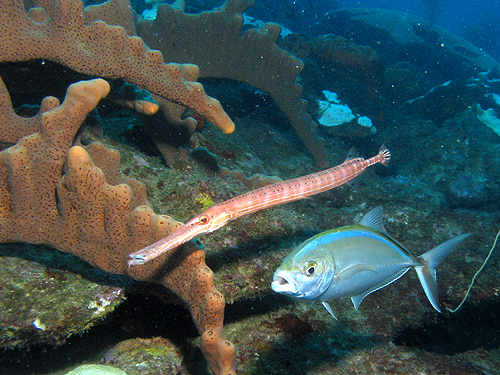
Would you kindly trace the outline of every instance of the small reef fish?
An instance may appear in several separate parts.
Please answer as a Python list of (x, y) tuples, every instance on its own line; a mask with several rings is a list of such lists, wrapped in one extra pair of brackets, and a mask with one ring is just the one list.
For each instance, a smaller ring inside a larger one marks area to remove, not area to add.
[(165, 238), (136, 252), (129, 254), (128, 266), (140, 265), (176, 248), (201, 234), (213, 232), (239, 217), (290, 202), (302, 199), (334, 188), (348, 183), (361, 174), (368, 167), (378, 163), (385, 166), (389, 163), (391, 156), (390, 152), (383, 144), (377, 155), (368, 159), (353, 157), (351, 153), (343, 163), (335, 167), (315, 173), (262, 187), (215, 205), (204, 212), (197, 215), (183, 226)]
[(463, 234), (452, 238), (415, 258), (397, 242), (388, 235), (383, 226), (383, 207), (377, 207), (366, 214), (357, 225), (347, 226), (323, 232), (305, 241), (286, 257), (274, 275), (271, 287), (276, 292), (299, 299), (322, 303), (331, 315), (336, 318), (328, 302), (343, 296), (350, 297), (356, 310), (366, 296), (390, 284), (400, 278), (411, 268), (415, 269), (427, 297), (434, 309), (441, 313), (436, 280), (436, 268), (469, 234)]

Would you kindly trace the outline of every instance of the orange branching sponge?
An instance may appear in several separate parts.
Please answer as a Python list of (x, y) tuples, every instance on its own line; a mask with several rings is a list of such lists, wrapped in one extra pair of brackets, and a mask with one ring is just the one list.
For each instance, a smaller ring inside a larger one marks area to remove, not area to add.
[[(109, 25), (118, 25), (123, 27), (128, 35), (132, 36), (136, 35), (135, 23), (136, 13), (130, 10), (132, 8), (129, 0), (109, 0), (99, 4), (86, 6), (84, 9), (84, 20), (87, 25), (95, 21), (100, 20), (105, 22)], [(49, 4), (54, 4), (51, 0)]]
[(275, 42), (280, 35), (281, 26), (274, 23), (267, 23), (260, 28), (251, 28), (243, 32), (243, 12), (254, 4), (254, 0), (227, 0), (222, 7), (196, 15), (184, 13), (185, 3), (180, 0), (171, 5), (164, 4), (159, 6), (156, 20), (139, 20), (137, 24), (137, 33), (150, 48), (158, 49), (173, 61), (195, 64), (200, 67), (200, 77), (228, 78), (247, 83), (270, 94), (288, 118), (297, 133), (320, 167), (327, 167), (329, 163), (324, 148), (324, 142), (316, 133), (317, 125), (307, 111), (307, 102), (301, 98), (302, 87), (296, 80), (303, 68), (303, 62), (277, 46)]
[[(44, 98), (39, 115), (32, 118), (39, 121), (36, 132), (22, 137), (15, 145), (0, 152), (0, 242), (25, 242), (35, 244), (46, 244), (75, 255), (106, 272), (128, 275), (135, 279), (159, 283), (176, 293), (187, 305), (201, 335), (201, 347), (213, 372), (222, 375), (235, 374), (234, 367), (235, 350), (233, 344), (226, 339), (223, 332), (224, 298), (214, 285), (212, 271), (205, 265), (205, 254), (199, 244), (191, 243), (172, 255), (167, 255), (145, 265), (127, 268), (126, 262), (128, 254), (162, 238), (182, 225), (168, 216), (155, 214), (147, 202), (144, 185), (136, 180), (123, 180), (119, 174), (120, 154), (98, 143), (85, 147), (73, 144), (77, 133), (85, 117), (109, 91), (109, 84), (100, 78), (89, 81), (81, 81), (70, 86), (62, 104), (55, 98)], [(11, 127), (15, 128), (26, 120), (6, 110), (7, 102), (1, 102), (0, 129)]]
[[(14, 62), (35, 59), (47, 59), (61, 64), (81, 73), (93, 76), (112, 78), (121, 78), (162, 97), (190, 108), (210, 121), (226, 133), (234, 132), (234, 124), (224, 111), (218, 101), (206, 95), (201, 84), (185, 77), (183, 72), (194, 69), (190, 66), (185, 67), (181, 64), (165, 63), (161, 52), (151, 50), (137, 36), (128, 36), (124, 28), (119, 26), (110, 26), (102, 21), (93, 22), (89, 25), (85, 25), (83, 1), (65, 0), (49, 3), (41, 1), (43, 7), (30, 8), (27, 13), (23, 0), (0, 1), (0, 61)], [(123, 20), (127, 25), (127, 32), (131, 33), (130, 20)], [(93, 11), (89, 17), (99, 17)], [(169, 61), (176, 60), (166, 55)]]
[(235, 347), (225, 336), (222, 328), (223, 324), (225, 300), (223, 295), (214, 286), (214, 273), (205, 265), (205, 252), (189, 243), (188, 252), (179, 265), (165, 273), (160, 279), (163, 284), (180, 296), (187, 303), (201, 336), (200, 347), (215, 374), (228, 375), (235, 375)]
[[(11, 99), (7, 89), (3, 81), (0, 76), (0, 141), (7, 143), (16, 143), (21, 137), (29, 135), (39, 130), (41, 118), (41, 114), (47, 110), (57, 105), (57, 102), (53, 103), (55, 98), (45, 98), (41, 106), (40, 110), (36, 116), (27, 118), (18, 116), (12, 107), (11, 103)], [(16, 123), (15, 127), (10, 125)]]

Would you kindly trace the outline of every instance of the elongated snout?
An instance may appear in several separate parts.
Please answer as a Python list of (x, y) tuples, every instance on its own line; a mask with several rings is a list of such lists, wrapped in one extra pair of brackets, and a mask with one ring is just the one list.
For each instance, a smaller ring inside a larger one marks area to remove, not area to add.
[(222, 205), (217, 205), (210, 208), (206, 211), (196, 216), (180, 228), (165, 238), (158, 241), (136, 252), (129, 254), (128, 266), (141, 265), (153, 259), (166, 252), (178, 247), (183, 244), (202, 234), (209, 233), (214, 231), (225, 225), (232, 220), (232, 212), (229, 210), (226, 211)]
[(168, 251), (172, 250), (189, 241), (199, 235), (207, 232), (205, 228), (188, 223), (177, 230), (168, 236), (136, 252), (129, 254), (128, 265), (129, 267), (133, 265), (141, 265)]

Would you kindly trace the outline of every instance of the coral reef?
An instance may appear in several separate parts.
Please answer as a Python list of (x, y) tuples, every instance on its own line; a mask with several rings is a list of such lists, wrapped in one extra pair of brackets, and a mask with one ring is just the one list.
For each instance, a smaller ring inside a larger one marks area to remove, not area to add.
[[(226, 133), (231, 133), (234, 129), (234, 124), (223, 110), (218, 101), (206, 95), (201, 84), (194, 82), (198, 73), (198, 67), (188, 64), (164, 63), (161, 52), (150, 50), (140, 38), (127, 35), (124, 27), (110, 26), (102, 21), (93, 22), (89, 25), (85, 25), (83, 3), (79, 1), (70, 1), (66, 0), (55, 3), (43, 3), (44, 8), (37, 7), (26, 10), (23, 1), (17, 0), (13, 2), (3, 2), (0, 9), (0, 42), (3, 47), (0, 53), (0, 62), (26, 61), (32, 59), (44, 59), (54, 61), (81, 73), (100, 77), (121, 78), (168, 100), (184, 105), (208, 119)], [(130, 10), (124, 14), (119, 9), (127, 9), (127, 5), (119, 7), (116, 1), (107, 5), (106, 9), (113, 8), (117, 12), (92, 11), (90, 17), (99, 17), (104, 13), (108, 13), (110, 19), (120, 19), (119, 24), (124, 23), (130, 25)]]
[(492, 184), (480, 173), (462, 172), (455, 177), (449, 184), (448, 188), (445, 192), (448, 202), (451, 207), (475, 207), (484, 206), (498, 195), (493, 193), (488, 185)]
[(356, 44), (354, 40), (349, 40), (341, 36), (323, 35), (308, 39), (299, 34), (289, 34), (282, 40), (281, 46), (291, 51), (297, 56), (303, 59), (310, 59), (315, 64), (309, 64), (308, 69), (321, 69), (323, 77), (322, 82), (324, 88), (324, 81), (333, 80), (342, 82), (342, 89), (353, 97), (358, 96), (374, 99), (379, 96), (384, 73), (384, 66), (382, 60), (372, 48)]
[[(321, 307), (297, 303), (273, 294), (269, 287), (273, 272), (287, 254), (303, 240), (319, 232), (351, 223), (370, 207), (382, 204), (387, 208), (387, 229), (416, 255), (453, 235), (471, 231), (470, 243), (447, 260), (437, 272), (442, 307), (456, 307), (490, 247), (499, 222), (499, 170), (498, 135), (477, 118), (476, 103), (500, 113), (493, 101), (498, 90), (498, 76), (494, 69), (466, 82), (481, 88), (480, 95), (466, 96), (471, 109), (455, 103), (453, 85), (432, 111), (446, 111), (446, 117), (434, 123), (423, 111), (401, 111), (400, 105), (438, 86), (459, 70), (461, 83), (471, 76), (469, 67), (486, 71), (490, 58), (456, 42), (435, 49), (415, 34), (421, 31), (399, 14), (393, 29), (390, 15), (383, 22), (355, 21), (355, 13), (337, 11), (348, 19), (329, 26), (353, 30), (354, 34), (334, 32), (371, 47), (386, 63), (382, 95), (373, 101), (383, 109), (384, 120), (376, 123), (378, 133), (356, 145), (367, 156), (383, 141), (393, 150), (394, 162), (387, 168), (368, 170), (355, 185), (239, 219), (228, 227), (202, 238), (207, 250), (192, 242), (172, 257), (146, 266), (124, 269), (125, 255), (167, 233), (177, 223), (152, 211), (170, 213), (180, 220), (187, 220), (209, 205), (243, 193), (256, 184), (266, 183), (258, 173), (285, 179), (311, 173), (310, 157), (288, 126), (280, 126), (282, 115), (275, 108), (255, 100), (243, 107), (236, 96), (233, 102), (236, 125), (245, 137), (228, 137), (209, 122), (190, 141), (219, 157), (214, 159), (204, 150), (199, 157), (202, 161), (178, 158), (179, 168), (168, 169), (159, 159), (146, 155), (118, 140), (97, 136), (79, 126), (86, 114), (70, 112), (71, 107), (89, 110), (98, 99), (79, 83), (62, 105), (54, 98), (45, 98), (40, 111), (28, 119), (13, 111), (7, 91), (0, 89), (0, 141), (18, 144), (0, 153), (0, 236), (2, 241), (25, 241), (22, 237), (56, 246), (65, 253), (43, 245), (2, 244), (0, 261), (2, 265), (1, 298), (0, 340), (3, 346), (17, 346), (0, 358), (1, 374), (16, 375), (40, 372), (64, 373), (81, 363), (103, 363), (146, 375), (168, 370), (193, 374), (206, 373), (198, 345), (202, 333), (202, 348), (215, 373), (231, 367), (233, 357), (240, 374), (336, 374), (411, 373), (456, 374), (497, 373), (500, 365), (497, 336), (499, 317), (498, 257), (497, 248), (458, 314), (433, 315), (414, 274), (374, 295), (356, 312), (347, 299), (335, 302), (340, 321), (335, 323)], [(123, 0), (83, 9), (84, 27), (96, 27), (94, 19), (124, 26), (130, 42), (136, 33), (133, 15)], [(24, 6), (36, 3), (46, 10), (29, 9), (29, 29), (40, 34), (53, 22), (54, 4), (68, 6), (68, 1), (27, 1)], [(105, 134), (112, 127), (116, 132), (140, 121), (133, 112), (107, 105), (101, 112)], [(325, 134), (327, 155), (341, 163), (352, 143), (335, 135)], [(444, 73), (426, 65), (419, 55), (439, 62), (440, 52), (453, 52), (456, 69)], [(130, 277), (108, 276), (91, 267), (67, 271), (60, 259), (76, 261), (70, 252), (105, 270)], [(26, 12), (11, 1), (0, 4), (2, 22), (19, 13), (25, 20)], [(299, 78), (307, 91), (312, 86), (306, 67)], [(84, 83), (104, 95), (106, 85), (100, 81)], [(365, 16), (377, 20), (390, 11), (365, 11)], [(96, 139), (120, 151), (120, 155), (99, 144), (88, 145), (87, 139)], [(412, 33), (415, 46), (394, 39)], [(53, 349), (35, 343), (62, 344), (71, 333), (68, 344)], [(238, 346), (236, 355), (224, 334)], [(122, 279), (127, 281), (126, 301), (122, 289)], [(177, 10), (182, 18), (199, 17)], [(190, 311), (171, 304), (183, 301)], [(17, 347), (32, 344), (29, 354)], [(75, 335), (93, 324), (87, 335)], [(59, 297), (68, 300), (47, 307)], [(185, 112), (185, 106), (178, 106), (176, 116)], [(154, 283), (135, 283), (131, 277)], [(94, 324), (112, 310), (102, 324)], [(356, 113), (368, 107), (354, 105)], [(338, 85), (355, 77), (346, 75)], [(223, 312), (227, 322), (222, 333)], [(178, 294), (165, 293), (166, 286)], [(51, 42), (58, 43), (58, 30)], [(50, 226), (39, 217), (54, 221)], [(183, 73), (196, 73), (196, 69), (187, 69)]]
[[(65, 269), (55, 269), (54, 249), (22, 244), (5, 244), (1, 246), (0, 266), (2, 270), (0, 280), (0, 345), (4, 348), (30, 347), (35, 343), (57, 346), (67, 342), (68, 337), (85, 331), (97, 324), (118, 305), (123, 302), (125, 295), (123, 288), (110, 285), (112, 283), (90, 281), (80, 275), (86, 271), (77, 274)], [(66, 254), (66, 258), (72, 258)], [(44, 302), (40, 303), (41, 298)]]
[[(96, 143), (87, 146), (73, 145), (76, 135), (85, 117), (109, 91), (109, 84), (100, 78), (90, 81), (84, 81), (71, 85), (62, 104), (55, 98), (46, 98), (42, 103), (40, 111), (36, 118), (40, 120), (39, 131), (22, 138), (13, 146), (0, 152), (0, 242), (26, 242), (34, 244), (48, 244), (60, 250), (70, 253), (107, 272), (129, 275), (135, 279), (157, 282), (166, 286), (180, 297), (187, 304), (199, 331), (202, 335), (201, 346), (213, 371), (218, 374), (229, 374), (234, 372), (234, 346), (225, 339), (222, 329), (224, 298), (214, 287), (213, 274), (204, 263), (204, 251), (194, 243), (187, 246), (172, 259), (166, 257), (145, 267), (126, 268), (127, 254), (161, 238), (179, 227), (179, 223), (167, 216), (154, 214), (146, 200), (144, 185), (134, 180), (122, 181), (119, 172), (119, 153)], [(2, 121), (2, 127), (17, 127), (16, 120), (23, 120), (15, 114), (7, 121)]]
[(468, 42), (462, 38), (437, 25), (433, 25), (432, 29), (427, 26), (428, 22), (424, 19), (407, 13), (389, 9), (367, 8), (349, 8), (334, 10), (326, 14), (319, 24), (313, 26), (322, 34), (331, 33), (353, 39), (359, 44), (371, 47), (383, 59), (386, 66), (403, 61), (409, 62), (416, 66), (424, 67), (428, 72), (441, 74), (441, 82), (455, 78), (466, 79), (480, 71), (488, 70), (498, 62), (478, 47)]
[(381, 89), (383, 95), (387, 96), (397, 104), (400, 105), (407, 101), (423, 95), (433, 87), (434, 80), (429, 77), (430, 74), (423, 68), (415, 66), (408, 62), (398, 62), (386, 67), (384, 78), (384, 82)]
[[(462, 167), (461, 155), (468, 155), (473, 166), (486, 155), (491, 160), (495, 134), (471, 115), (461, 123), (446, 121), (440, 131), (435, 127), (424, 130), (436, 137), (416, 137), (405, 129), (407, 122), (401, 123), (401, 131), (392, 135), (395, 139), (385, 135), (395, 147), (398, 155), (392, 167), (367, 171), (355, 189), (345, 187), (323, 195), (239, 219), (226, 230), (218, 231), (203, 239), (208, 254), (207, 262), (215, 272), (216, 281), (229, 304), (225, 308), (225, 332), (237, 345), (236, 365), (240, 374), (266, 374), (286, 371), (291, 374), (372, 374), (374, 367), (383, 372), (405, 373), (422, 371), (439, 374), (461, 371), (465, 373), (494, 372), (498, 367), (498, 350), (489, 350), (496, 341), (480, 342), (451, 357), (436, 353), (426, 347), (395, 345), (394, 336), (409, 327), (417, 327), (425, 333), (425, 323), (437, 319), (430, 311), (417, 279), (412, 274), (393, 287), (378, 292), (356, 313), (348, 300), (336, 302), (341, 322), (334, 322), (322, 307), (296, 303), (272, 295), (268, 287), (274, 270), (293, 247), (314, 233), (352, 223), (366, 208), (381, 204), (388, 208), (387, 229), (416, 255), (457, 233), (472, 231), (471, 243), (443, 264), (438, 274), (441, 298), (445, 306), (454, 307), (462, 297), (471, 276), (484, 259), (486, 248), (491, 244), (492, 229), (498, 226), (498, 201), (491, 202), (491, 212), (447, 209), (437, 188), (441, 181), (450, 181)], [(183, 171), (162, 169), (159, 161), (121, 146), (123, 174), (144, 180), (152, 193), (148, 195), (160, 212), (175, 212), (183, 221), (201, 210), (192, 200), (201, 194), (209, 194), (216, 203), (246, 191), (244, 186), (231, 178), (207, 178), (191, 163)], [(221, 154), (225, 151), (232, 156), (219, 162), (226, 166), (238, 166), (247, 172), (264, 171), (269, 174), (278, 174), (284, 178), (302, 174), (311, 168), (308, 156), (295, 147), (290, 147), (290, 130), (285, 128), (279, 132), (271, 125), (256, 120), (236, 124), (247, 132), (246, 141), (225, 135), (209, 124), (202, 134), (203, 145)], [(200, 357), (189, 357), (192, 351), (170, 337), (187, 337), (192, 346), (197, 345), (198, 337), (188, 315), (180, 308), (155, 305), (156, 299), (145, 295), (139, 304), (130, 297), (118, 308), (127, 307), (138, 314), (135, 329), (127, 338), (165, 336), (181, 348), (185, 363), (191, 364), (191, 373), (204, 373), (192, 369)], [(486, 311), (499, 311), (497, 307), (490, 308), (486, 301), (498, 298), (497, 256), (480, 277), (470, 297), (471, 314), (457, 323), (453, 317), (438, 321), (451, 338), (444, 342), (434, 339), (428, 346), (448, 346), (457, 341), (455, 334), (463, 332), (464, 321), (471, 327), (462, 334), (480, 341), (481, 332), (498, 332), (490, 324), (498, 319), (483, 319)], [(172, 346), (156, 339), (151, 352), (139, 341), (135, 351), (132, 346), (120, 345), (105, 357), (121, 368), (145, 360), (144, 374), (157, 374), (160, 370), (153, 363), (164, 364), (159, 357)], [(6, 374), (20, 375), (19, 367), (36, 369), (40, 359), (62, 355), (59, 348), (35, 356), (34, 350), (20, 359), (19, 364)], [(101, 328), (109, 328), (99, 335), (96, 343), (116, 334), (121, 327), (108, 319)], [(145, 321), (152, 326), (150, 336), (136, 326)], [(476, 142), (473, 137), (486, 138), (492, 140), (492, 146)], [(382, 178), (388, 170), (400, 174)], [(86, 361), (99, 361), (100, 352)], [(487, 169), (494, 171), (495, 157)], [(270, 137), (262, 139), (263, 128)], [(65, 349), (73, 353), (73, 343)], [(403, 152), (417, 151), (410, 157)], [(478, 319), (485, 324), (478, 329)], [(337, 155), (339, 162), (346, 155)], [(269, 153), (270, 148), (279, 154)]]
[[(183, 357), (178, 348), (168, 340), (160, 337), (156, 337), (152, 339), (139, 339), (127, 340), (121, 343), (106, 354), (104, 362), (109, 365), (114, 365), (119, 364), (121, 369), (125, 370), (127, 375), (140, 375), (146, 373), (155, 372), (157, 368), (161, 368), (163, 373), (179, 375), (184, 374), (189, 374), (183, 361)], [(136, 365), (140, 362), (140, 366)]]
[(138, 20), (137, 33), (149, 47), (160, 50), (170, 59), (175, 61), (196, 64), (200, 69), (200, 77), (228, 78), (249, 84), (270, 94), (280, 108), (285, 113), (298, 135), (314, 158), (318, 166), (327, 167), (329, 163), (324, 150), (324, 141), (316, 135), (316, 124), (307, 112), (307, 102), (300, 98), (302, 87), (296, 80), (303, 67), (303, 63), (292, 55), (278, 47), (275, 42), (281, 31), (281, 26), (270, 22), (259, 28), (251, 28), (243, 31), (243, 12), (254, 4), (254, 0), (227, 0), (222, 7), (196, 15), (184, 13), (185, 3), (179, 0), (172, 5), (163, 4), (159, 6), (156, 20)]
[[(0, 61), (22, 61), (34, 58), (53, 60), (82, 73), (103, 77), (122, 78), (151, 92), (161, 108), (159, 116), (166, 117), (170, 123), (183, 125), (192, 133), (198, 124), (191, 116), (184, 116), (186, 106), (213, 123), (226, 133), (234, 131), (234, 125), (215, 99), (206, 96), (201, 86), (194, 82), (200, 73), (202, 77), (229, 78), (250, 84), (270, 94), (288, 118), (297, 133), (320, 167), (327, 167), (329, 162), (324, 150), (324, 142), (316, 133), (317, 125), (307, 112), (307, 102), (300, 98), (302, 87), (296, 80), (303, 67), (302, 62), (274, 44), (281, 30), (279, 25), (269, 23), (259, 29), (252, 28), (242, 33), (243, 20), (242, 12), (253, 5), (253, 1), (230, 0), (220, 9), (195, 15), (184, 13), (185, 4), (181, 1), (160, 6), (156, 20), (138, 20), (137, 33), (147, 45), (142, 44), (141, 39), (134, 37), (136, 28), (133, 22), (133, 15), (126, 0), (112, 0), (101, 5), (82, 8), (81, 4), (58, 6), (42, 4), (45, 8), (32, 8), (26, 13), (21, 1), (5, 7), (5, 14), (10, 14), (1, 30), (6, 37), (1, 41), (16, 46), (23, 39), (25, 45), (37, 45), (20, 53), (13, 46), (0, 54)], [(150, 130), (160, 149), (165, 141), (160, 131)], [(180, 62), (184, 64), (162, 64), (162, 54), (149, 50), (147, 46), (161, 51), (166, 60)], [(24, 30), (15, 39), (9, 36), (13, 28)], [(70, 24), (71, 28), (56, 29), (55, 25), (64, 21)], [(46, 44), (50, 38), (61, 42)], [(112, 48), (107, 47), (112, 44), (103, 41), (113, 39)], [(106, 25), (120, 25), (126, 30)], [(27, 38), (30, 32), (37, 37)], [(117, 66), (116, 61), (127, 61)], [(94, 40), (92, 34), (99, 35)]]
[(404, 103), (402, 110), (410, 112), (417, 112), (424, 118), (428, 119), (439, 125), (448, 119), (468, 108), (481, 97), (485, 90), (479, 87), (468, 85), (463, 80), (455, 79), (435, 87), (426, 94), (410, 100)]

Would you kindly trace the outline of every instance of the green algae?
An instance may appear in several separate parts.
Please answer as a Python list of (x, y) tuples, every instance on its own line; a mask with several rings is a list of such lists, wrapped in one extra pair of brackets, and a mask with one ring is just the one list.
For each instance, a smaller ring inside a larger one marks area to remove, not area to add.
[[(46, 255), (60, 265), (68, 260), (78, 264), (84, 268), (91, 268), (75, 257), (41, 246), (18, 244), (0, 245), (0, 278), (1, 282), (0, 295), (0, 343), (4, 348), (27, 347), (37, 344), (61, 345), (71, 336), (84, 332), (101, 320), (125, 299), (122, 287), (104, 284), (86, 279), (71, 271), (46, 265), (44, 257)], [(34, 253), (38, 253), (39, 258), (42, 262), (24, 259), (20, 257), (30, 258)]]
[(156, 337), (151, 339), (134, 339), (126, 340), (120, 343), (107, 353), (105, 362), (111, 364), (116, 364), (129, 375), (165, 374), (188, 375), (189, 373), (186, 366), (183, 362), (183, 356), (180, 350), (168, 340), (160, 337)]
[(214, 202), (212, 198), (209, 194), (205, 193), (201, 193), (196, 197), (194, 198), (194, 202), (199, 206), (200, 206), (201, 211), (204, 211), (214, 205)]

